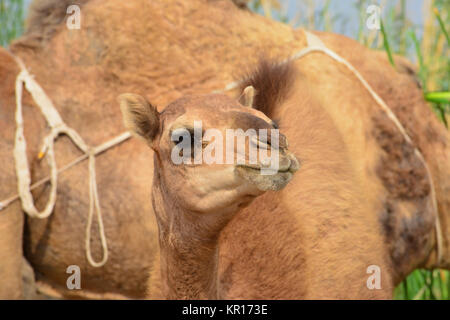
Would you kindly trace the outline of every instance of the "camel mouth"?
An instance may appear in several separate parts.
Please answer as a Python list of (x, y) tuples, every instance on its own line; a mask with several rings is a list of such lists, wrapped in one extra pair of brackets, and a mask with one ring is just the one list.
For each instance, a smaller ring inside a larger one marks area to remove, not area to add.
[(259, 190), (264, 191), (270, 191), (268, 190), (277, 191), (283, 189), (292, 179), (294, 174), (300, 167), (299, 163), (296, 158), (292, 156), (290, 159), (290, 163), (271, 174), (262, 174), (263, 167), (255, 165), (256, 166), (244, 165), (240, 165), (236, 167), (237, 173), (245, 180), (256, 186)]
[[(288, 154), (283, 160), (283, 165), (276, 170), (278, 171), (272, 171), (271, 175), (284, 174), (288, 173), (293, 174), (299, 170), (300, 166), (300, 164), (296, 157), (292, 154)], [(260, 173), (264, 171), (264, 170), (271, 169), (258, 165), (254, 165), (247, 164), (243, 165), (239, 165), (238, 167), (248, 171), (256, 173), (259, 171)]]
[[(248, 171), (256, 173), (256, 174), (260, 174), (263, 169), (264, 171), (264, 168), (259, 166), (239, 165), (238, 168), (241, 168)], [(277, 170), (273, 175), (289, 173), (293, 174), (294, 173), (297, 171), (298, 171), (298, 167), (289, 166), (288, 168), (285, 168)]]

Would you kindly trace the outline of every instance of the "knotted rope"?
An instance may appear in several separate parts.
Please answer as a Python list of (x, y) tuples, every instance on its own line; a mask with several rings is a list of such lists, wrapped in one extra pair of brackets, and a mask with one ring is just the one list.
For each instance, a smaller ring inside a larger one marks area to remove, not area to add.
[[(17, 126), (14, 153), (16, 161), (16, 168), (19, 184), (19, 194), (0, 202), (0, 211), (21, 197), (23, 210), (33, 217), (46, 218), (51, 214), (56, 200), (57, 175), (62, 172), (89, 158), (89, 178), (90, 204), (86, 234), (86, 253), (89, 263), (96, 267), (104, 266), (108, 257), (108, 251), (98, 196), (95, 172), (95, 156), (123, 142), (131, 137), (130, 132), (125, 132), (118, 136), (95, 148), (88, 147), (81, 137), (64, 123), (53, 105), (42, 89), (29, 74), (22, 62), (17, 60), (22, 70), (16, 81), (16, 120)], [(51, 175), (30, 186), (30, 175), (26, 155), (26, 145), (23, 133), (22, 105), (21, 101), (23, 84), (32, 95), (52, 130), (45, 139), (42, 153), (46, 151), (46, 155), (51, 169)], [(300, 59), (310, 53), (321, 52), (346, 67), (356, 77), (401, 133), (407, 143), (411, 144), (416, 155), (425, 167), (430, 184), (430, 192), (433, 210), (435, 214), (435, 224), (437, 243), (437, 266), (442, 260), (442, 254), (443, 240), (436, 200), (434, 184), (429, 167), (422, 154), (416, 147), (403, 126), (390, 108), (372, 88), (359, 72), (346, 60), (330, 49), (316, 36), (310, 32), (304, 31), (307, 39), (307, 46), (281, 63)], [(82, 152), (86, 153), (57, 171), (53, 147), (53, 141), (61, 134), (67, 134)], [(94, 207), (97, 215), (102, 246), (104, 254), (101, 262), (96, 262), (91, 258), (90, 243), (90, 231), (93, 217)], [(50, 196), (46, 207), (43, 212), (37, 212), (30, 191), (49, 181), (52, 185)], [(224, 92), (236, 89), (245, 79), (228, 83), (224, 89), (213, 91), (213, 93)]]
[[(39, 85), (28, 72), (21, 60), (17, 59), (21, 71), (16, 80), (16, 130), (14, 150), (14, 157), (16, 165), (16, 173), (18, 181), (18, 189), (23, 209), (30, 217), (42, 219), (47, 218), (52, 213), (56, 200), (58, 172), (54, 152), (54, 141), (63, 134), (69, 137), (72, 141), (84, 154), (66, 167), (67, 169), (87, 158), (89, 159), (89, 195), (90, 201), (85, 241), (87, 261), (94, 267), (101, 267), (108, 261), (108, 249), (98, 195), (95, 166), (95, 155), (129, 138), (130, 133), (124, 133), (96, 148), (89, 147), (80, 135), (74, 130), (65, 124), (51, 101)], [(49, 134), (45, 137), (39, 157), (41, 158), (45, 155), (50, 167), (50, 180), (51, 186), (50, 195), (44, 210), (39, 212), (35, 206), (31, 191), (31, 181), (26, 152), (26, 141), (24, 136), (22, 106), (22, 97), (24, 84), (45, 118), (50, 129)], [(98, 262), (92, 258), (91, 249), (91, 229), (94, 211), (97, 217), (99, 232), (103, 254), (102, 259)]]

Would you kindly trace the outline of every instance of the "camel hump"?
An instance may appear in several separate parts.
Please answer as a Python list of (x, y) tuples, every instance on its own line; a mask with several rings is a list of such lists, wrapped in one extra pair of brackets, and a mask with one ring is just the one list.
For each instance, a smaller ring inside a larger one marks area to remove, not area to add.
[[(72, 5), (78, 5), (80, 8), (92, 0), (33, 0), (30, 5), (28, 16), (26, 20), (26, 25), (25, 36), (32, 36), (32, 39), (28, 39), (29, 41), (34, 40), (33, 42), (44, 43), (49, 40), (53, 36), (59, 25), (63, 23), (67, 16), (67, 8)], [(230, 0), (242, 9), (246, 9), (249, 0)]]
[(34, 0), (30, 4), (28, 16), (26, 20), (26, 26), (25, 35), (32, 35), (38, 38), (39, 41), (46, 41), (50, 39), (55, 32), (57, 28), (65, 19), (67, 15), (67, 8), (72, 5), (82, 6), (91, 0)]

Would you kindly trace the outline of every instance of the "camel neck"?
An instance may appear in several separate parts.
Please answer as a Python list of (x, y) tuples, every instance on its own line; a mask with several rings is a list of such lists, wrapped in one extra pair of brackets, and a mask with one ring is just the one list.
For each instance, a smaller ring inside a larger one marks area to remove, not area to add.
[(179, 207), (175, 199), (171, 199), (169, 193), (165, 191), (165, 185), (159, 181), (159, 176), (154, 180), (153, 191), (153, 206), (158, 221), (160, 249), (160, 260), (163, 294), (167, 299), (217, 299), (217, 290), (218, 238), (221, 228), (218, 224), (212, 225), (202, 214), (190, 212)]

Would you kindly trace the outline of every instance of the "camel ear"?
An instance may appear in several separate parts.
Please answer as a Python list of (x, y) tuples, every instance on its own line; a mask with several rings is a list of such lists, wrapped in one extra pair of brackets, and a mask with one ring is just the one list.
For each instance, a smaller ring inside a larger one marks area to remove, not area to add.
[(118, 99), (122, 113), (125, 126), (130, 132), (144, 139), (149, 143), (151, 143), (157, 134), (159, 129), (159, 114), (155, 107), (150, 104), (145, 98), (139, 95), (126, 93), (119, 96)]
[(243, 92), (240, 99), (240, 103), (245, 106), (248, 107), (253, 107), (254, 98), (256, 94), (256, 92), (253, 86), (247, 86), (243, 91)]

